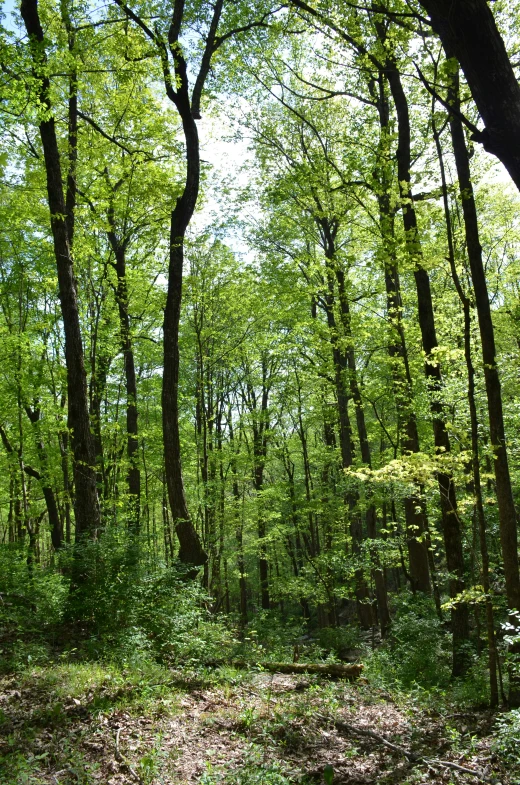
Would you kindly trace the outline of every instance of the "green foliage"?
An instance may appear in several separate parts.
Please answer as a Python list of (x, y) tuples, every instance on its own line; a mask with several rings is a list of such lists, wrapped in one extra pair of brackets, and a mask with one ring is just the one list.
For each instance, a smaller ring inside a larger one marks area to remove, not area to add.
[(62, 617), (66, 599), (68, 582), (51, 567), (42, 568), (36, 564), (29, 572), (26, 562), (26, 554), (21, 547), (13, 545), (7, 548), (0, 548), (0, 672), (16, 671), (29, 665), (44, 662), (48, 659), (58, 624)]
[(383, 644), (368, 660), (366, 671), (367, 677), (389, 684), (393, 683), (408, 688), (418, 685), (425, 688), (444, 687), (449, 683), (450, 667), (449, 638), (436, 615), (433, 600), (407, 594), (398, 598), (390, 639)]
[(276, 763), (265, 763), (261, 762), (261, 757), (259, 753), (255, 760), (250, 762), (245, 765), (231, 771), (223, 772), (215, 772), (210, 769), (200, 779), (200, 785), (290, 785), (294, 781), (288, 778), (284, 773), (280, 764)]
[(520, 765), (520, 709), (514, 709), (498, 717), (495, 727), (496, 734), (496, 738), (494, 742), (494, 748), (497, 754), (501, 756), (508, 764), (515, 766)]
[(197, 582), (186, 578), (186, 569), (179, 563), (170, 567), (158, 565), (153, 572), (149, 572), (144, 561), (136, 562), (134, 549), (139, 546), (126, 536), (122, 537), (113, 532), (98, 543), (88, 543), (83, 547), (81, 556), (83, 568), (87, 574), (95, 576), (88, 587), (81, 585), (72, 597), (69, 609), (75, 619), (83, 619), (89, 634), (82, 642), (82, 647), (89, 656), (116, 657), (121, 661), (131, 661), (136, 658), (151, 656), (166, 664), (196, 666), (223, 660), (235, 642), (229, 626), (212, 616), (209, 609), (210, 599)]
[(347, 626), (334, 628), (328, 627), (322, 628), (318, 631), (317, 636), (319, 644), (324, 650), (329, 651), (340, 659), (350, 654), (352, 650), (359, 649), (361, 645), (360, 632), (358, 625), (351, 625)]
[(451, 683), (449, 693), (450, 698), (456, 706), (462, 707), (466, 706), (470, 709), (485, 708), (489, 705), (489, 664), (487, 651), (483, 651), (479, 658), (474, 651), (468, 653), (468, 659), (471, 663), (466, 673), (463, 678), (458, 679)]

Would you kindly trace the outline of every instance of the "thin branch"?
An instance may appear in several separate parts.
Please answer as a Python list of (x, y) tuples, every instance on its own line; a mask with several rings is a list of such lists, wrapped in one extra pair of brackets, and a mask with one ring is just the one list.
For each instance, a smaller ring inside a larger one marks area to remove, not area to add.
[(153, 157), (145, 151), (140, 149), (132, 150), (102, 129), (97, 122), (79, 110), (76, 113), (95, 130), (108, 141), (114, 144), (130, 155), (143, 154), (147, 156), (151, 161)]
[(428, 81), (422, 72), (418, 64), (414, 62), (414, 65), (421, 81), (429, 93), (451, 114), (457, 117), (472, 133), (472, 140), (483, 143), (485, 140), (485, 136), (484, 132), (479, 130), (472, 122), (455, 107), (450, 104), (446, 100), (442, 98), (432, 85)]

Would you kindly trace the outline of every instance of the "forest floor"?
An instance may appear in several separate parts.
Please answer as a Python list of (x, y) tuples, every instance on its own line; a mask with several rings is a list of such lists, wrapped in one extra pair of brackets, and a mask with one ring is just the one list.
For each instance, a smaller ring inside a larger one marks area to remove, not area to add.
[[(513, 771), (506, 769), (493, 752), (492, 729), (495, 719), (489, 712), (452, 713), (432, 709), (409, 697), (393, 696), (362, 679), (354, 684), (315, 677), (269, 674), (258, 670), (240, 671), (227, 668), (190, 675), (153, 665), (123, 668), (101, 663), (64, 663), (32, 668), (0, 679), (0, 785), (95, 785), (172, 785), (233, 783), (239, 785), (285, 785), (289, 783), (365, 784), (478, 783), (479, 779), (445, 764), (451, 764), (480, 772), (480, 780), (508, 785), (519, 781)], [(411, 759), (385, 744), (383, 739), (414, 754)]]

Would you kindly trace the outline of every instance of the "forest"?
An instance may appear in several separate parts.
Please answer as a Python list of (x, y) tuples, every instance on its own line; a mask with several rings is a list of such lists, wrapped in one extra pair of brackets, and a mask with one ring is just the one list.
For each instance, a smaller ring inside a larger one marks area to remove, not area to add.
[(520, 577), (517, 536), (520, 477), (520, 5), (507, 0), (110, 0), (4, 0), (0, 19), (0, 785), (314, 785), (520, 784)]

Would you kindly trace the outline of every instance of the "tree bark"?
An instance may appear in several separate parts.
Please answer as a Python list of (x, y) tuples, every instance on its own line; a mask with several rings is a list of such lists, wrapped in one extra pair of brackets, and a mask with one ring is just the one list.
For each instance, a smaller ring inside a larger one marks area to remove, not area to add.
[(498, 655), (496, 645), (493, 604), (492, 605), (487, 538), (487, 529), (482, 494), (479, 455), (478, 421), (475, 397), (475, 371), (472, 358), (471, 345), (471, 301), (464, 291), (457, 271), (447, 187), (440, 139), (433, 120), (433, 129), (440, 165), (450, 265), (453, 281), (463, 309), (464, 319), (464, 349), (468, 380), (467, 394), (469, 407), (471, 432), (473, 490), (478, 522), (479, 539), (482, 563), (482, 585), (485, 593), (486, 621), (488, 644), (488, 657), (490, 681), (490, 704), (493, 709), (498, 705), (497, 662)]
[(248, 406), (252, 417), (253, 441), (253, 481), (258, 503), (257, 526), (259, 553), (259, 570), (261, 603), (262, 609), (267, 610), (271, 607), (269, 589), (269, 565), (265, 543), (267, 531), (267, 525), (261, 497), (264, 485), (264, 472), (267, 455), (269, 424), (269, 411), (270, 375), (268, 371), (268, 359), (263, 355), (261, 362), (262, 380), (260, 401), (254, 388), (254, 382), (250, 379), (246, 381)]
[[(345, 273), (336, 262), (335, 272), (338, 289), (341, 320), (345, 337), (348, 342), (347, 355), (350, 391), (355, 407), (358, 436), (362, 462), (371, 469), (371, 452), (366, 425), (364, 408), (359, 387), (355, 353), (353, 343), (350, 308), (345, 285)], [(391, 621), (386, 582), (384, 572), (380, 566), (377, 551), (373, 549), (371, 557), (374, 563), (372, 574), (376, 592), (377, 606), (381, 636), (385, 637), (390, 627)], [(368, 507), (366, 513), (366, 525), (368, 538), (373, 541), (377, 540), (377, 515), (375, 505), (368, 499)]]
[[(481, 348), (489, 418), (490, 438), (494, 455), (493, 463), (499, 518), (501, 548), (503, 561), (508, 605), (511, 610), (520, 610), (520, 584), (517, 531), (517, 518), (509, 470), (504, 424), (501, 387), (497, 364), (493, 324), (479, 234), (477, 213), (472, 184), (469, 159), (461, 121), (457, 114), (451, 113), (450, 118), (450, 129), (462, 204), (467, 253), (473, 285), (481, 342)], [(483, 547), (483, 570), (487, 552), (484, 513), (478, 507), (481, 551)], [(449, 95), (451, 105), (457, 109), (459, 105), (458, 72), (452, 78)], [(517, 685), (512, 685), (510, 702), (520, 704), (520, 695)], [(488, 635), (491, 635), (489, 612), (488, 608)]]
[[(334, 310), (335, 300), (333, 263), (335, 254), (335, 238), (337, 230), (325, 217), (317, 221), (322, 231), (322, 240), (326, 263), (327, 290), (322, 299), (326, 315), (333, 358), (338, 417), (339, 421), (339, 438), (342, 468), (347, 469), (353, 465), (352, 430), (348, 409), (349, 393), (348, 370), (348, 352), (340, 345), (338, 327)], [(359, 622), (363, 628), (368, 629), (373, 626), (373, 615), (369, 589), (361, 567), (355, 570), (355, 587), (356, 605)], [(345, 506), (349, 521), (353, 555), (358, 560), (361, 555), (363, 536), (362, 520), (356, 508), (358, 501), (357, 494), (350, 491), (345, 496)]]
[(120, 342), (124, 360), (126, 399), (127, 452), (128, 466), (127, 480), (129, 497), (129, 509), (128, 524), (132, 533), (138, 535), (140, 530), (140, 511), (141, 479), (139, 462), (137, 387), (134, 353), (132, 343), (129, 307), (128, 287), (126, 272), (126, 252), (128, 240), (117, 236), (114, 210), (112, 204), (108, 211), (108, 221), (110, 230), (106, 233), (115, 258), (114, 269), (117, 276), (117, 284), (115, 293), (119, 316), (120, 328)]
[[(412, 388), (407, 349), (402, 320), (402, 306), (395, 234), (395, 210), (391, 204), (391, 182), (393, 174), (390, 158), (390, 126), (388, 98), (386, 94), (384, 76), (382, 72), (378, 75), (378, 83), (372, 86), (372, 94), (377, 105), (380, 127), (379, 158), (375, 175), (378, 180), (378, 201), (381, 238), (381, 253), (383, 262), (390, 334), (388, 349), (400, 435), (401, 451), (405, 454), (411, 452), (419, 452), (419, 438), (412, 400)], [(409, 559), (409, 576), (412, 590), (430, 593), (431, 589), (428, 544), (428, 525), (424, 503), (417, 495), (409, 495), (404, 501), (407, 546)]]
[[(440, 363), (435, 354), (438, 345), (429, 277), (423, 266), (422, 252), (411, 188), (411, 134), (408, 104), (397, 65), (392, 59), (388, 57), (386, 73), (396, 110), (398, 123), (397, 171), (401, 200), (401, 206), (407, 253), (413, 265), (418, 304), (418, 316), (425, 356), (425, 373), (428, 385), (436, 453), (440, 456), (448, 454), (451, 450), (440, 394), (443, 386)], [(462, 540), (462, 526), (458, 513), (455, 485), (451, 473), (445, 470), (437, 472), (446, 560), (449, 573), (449, 598), (454, 599), (464, 591), (464, 562)], [(461, 676), (467, 667), (468, 662), (464, 646), (469, 639), (469, 618), (467, 604), (459, 601), (452, 607), (451, 616), (453, 643), (453, 659), (452, 670), (453, 676)]]
[[(60, 157), (57, 140), (54, 117), (40, 121), (39, 128), (44, 154), (47, 183), (47, 192), (58, 277), (59, 293), (65, 336), (65, 355), (67, 371), (68, 405), (68, 425), (71, 432), (74, 462), (76, 538), (80, 539), (87, 534), (94, 536), (100, 525), (100, 514), (96, 484), (94, 446), (90, 428), (86, 376), (75, 280), (66, 221), (66, 206), (64, 197)], [(22, 0), (21, 12), (28, 35), (34, 73), (37, 78), (38, 99), (47, 113), (52, 111), (49, 94), (50, 85), (46, 70), (46, 58), (43, 32), (39, 18), (37, 0)]]
[[(508, 608), (520, 610), (520, 580), (517, 547), (517, 519), (509, 470), (504, 424), (501, 388), (497, 363), (493, 324), (480, 242), (476, 207), (473, 192), (468, 154), (461, 122), (455, 114), (450, 114), (450, 128), (463, 210), (466, 245), (473, 285), (479, 326), (489, 418), (490, 436), (494, 457), (493, 463), (495, 476), (500, 528), (500, 538), (504, 567)], [(458, 84), (454, 81), (451, 93), (453, 101), (458, 102)]]
[(475, 140), (483, 144), (484, 148), (502, 161), (516, 185), (520, 190), (520, 87), (510, 61), (502, 38), (489, 5), (485, 0), (420, 0), (430, 17), (432, 25), (450, 56), (457, 58), (463, 71), (474, 100), (485, 125), (484, 131), (474, 135)]

